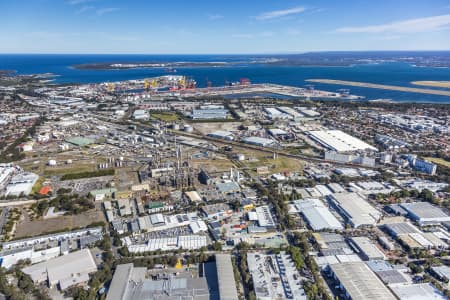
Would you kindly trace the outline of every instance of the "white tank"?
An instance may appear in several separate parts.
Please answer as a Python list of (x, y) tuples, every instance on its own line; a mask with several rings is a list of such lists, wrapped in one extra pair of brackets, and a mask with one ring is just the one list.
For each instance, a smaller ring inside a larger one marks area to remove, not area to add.
[(57, 164), (56, 160), (52, 160), (54, 159), (50, 160), (49, 159), (48, 164), (50, 166), (56, 166)]
[(187, 132), (193, 132), (193, 127), (190, 125), (185, 125), (184, 127), (184, 131)]

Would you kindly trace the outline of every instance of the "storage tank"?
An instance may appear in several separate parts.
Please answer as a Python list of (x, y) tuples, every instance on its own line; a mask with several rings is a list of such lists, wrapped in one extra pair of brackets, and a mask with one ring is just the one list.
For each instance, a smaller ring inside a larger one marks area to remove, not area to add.
[(190, 125), (185, 125), (184, 127), (184, 131), (187, 132), (193, 132), (193, 127)]
[(57, 165), (56, 160), (51, 159), (51, 160), (48, 161), (48, 165), (51, 166), (56, 166)]

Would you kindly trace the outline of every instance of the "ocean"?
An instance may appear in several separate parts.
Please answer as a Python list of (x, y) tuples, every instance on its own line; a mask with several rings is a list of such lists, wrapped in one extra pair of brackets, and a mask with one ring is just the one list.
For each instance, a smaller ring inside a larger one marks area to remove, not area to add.
[[(0, 70), (16, 70), (18, 74), (53, 73), (59, 75), (53, 79), (55, 83), (90, 83), (109, 82), (144, 78), (165, 75), (169, 74), (164, 68), (148, 69), (106, 70), (90, 70), (73, 68), (73, 65), (91, 63), (140, 62), (243, 62), (236, 65), (217, 67), (179, 67), (176, 74), (188, 76), (194, 79), (199, 87), (204, 87), (209, 80), (213, 86), (221, 86), (228, 82), (239, 81), (240, 78), (248, 78), (254, 83), (272, 83), (302, 87), (308, 84), (305, 79), (322, 78), (364, 82), (411, 87), (418, 87), (411, 84), (412, 81), (430, 80), (437, 81), (450, 81), (450, 68), (418, 67), (405, 63), (393, 62), (388, 62), (376, 64), (365, 64), (350, 66), (283, 66), (245, 63), (250, 61), (265, 57), (256, 55), (76, 55), (48, 54), (0, 54)], [(316, 83), (314, 87), (321, 90), (336, 91), (343, 88), (349, 89), (352, 94), (363, 96), (368, 100), (385, 99), (400, 102), (450, 103), (450, 97), (356, 87), (321, 84)]]

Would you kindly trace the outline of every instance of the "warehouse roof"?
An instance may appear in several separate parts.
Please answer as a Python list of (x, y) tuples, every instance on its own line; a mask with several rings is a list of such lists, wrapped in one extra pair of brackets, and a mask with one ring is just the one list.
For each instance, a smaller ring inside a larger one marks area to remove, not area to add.
[(415, 220), (422, 222), (433, 222), (433, 221), (437, 222), (450, 221), (450, 216), (445, 213), (442, 209), (427, 202), (416, 202), (412, 203), (403, 203), (399, 205), (406, 210), (411, 216)]
[(356, 193), (340, 193), (334, 194), (328, 196), (341, 212), (348, 220), (354, 228), (364, 225), (373, 225), (377, 223), (381, 216), (381, 213), (362, 197)]
[(432, 300), (441, 300), (448, 299), (430, 283), (422, 283), (420, 284), (399, 285), (391, 286), (392, 291), (401, 299), (404, 300), (419, 300), (423, 299)]
[(61, 289), (64, 289), (72, 285), (89, 280), (88, 274), (97, 270), (97, 268), (91, 253), (89, 249), (84, 249), (79, 251), (73, 252), (66, 255), (57, 257), (53, 259), (24, 268), (23, 272), (31, 276), (32, 279), (37, 282), (41, 282), (48, 280), (49, 284), (52, 285), (60, 284)]
[(231, 262), (231, 258), (230, 254), (217, 254), (215, 255), (217, 271), (219, 288), (220, 300), (237, 300), (238, 298), (233, 269)]
[(364, 262), (347, 262), (343, 263), (330, 265), (332, 271), (338, 279), (341, 284), (345, 289), (352, 299), (357, 300), (361, 299), (392, 300), (396, 299), (389, 290), (375, 274), (370, 269)]
[(371, 242), (369, 238), (365, 237), (352, 237), (352, 241), (360, 251), (362, 251), (368, 260), (377, 259), (384, 259), (385, 255)]
[(319, 199), (307, 199), (303, 200), (295, 201), (294, 204), (298, 211), (301, 212), (306, 219), (313, 230), (330, 229), (341, 229), (343, 228), (340, 222), (336, 218), (328, 209)]
[(371, 150), (376, 151), (378, 149), (364, 142), (359, 139), (349, 135), (339, 130), (326, 130), (324, 131), (309, 131), (310, 136), (324, 146), (333, 150), (340, 152), (344, 152), (362, 150)]

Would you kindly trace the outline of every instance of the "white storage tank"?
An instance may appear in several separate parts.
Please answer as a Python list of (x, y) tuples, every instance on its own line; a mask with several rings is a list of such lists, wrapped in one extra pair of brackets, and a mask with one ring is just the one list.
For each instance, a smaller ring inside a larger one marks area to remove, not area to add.
[(184, 127), (184, 131), (187, 132), (193, 132), (193, 127), (190, 125), (185, 125)]

